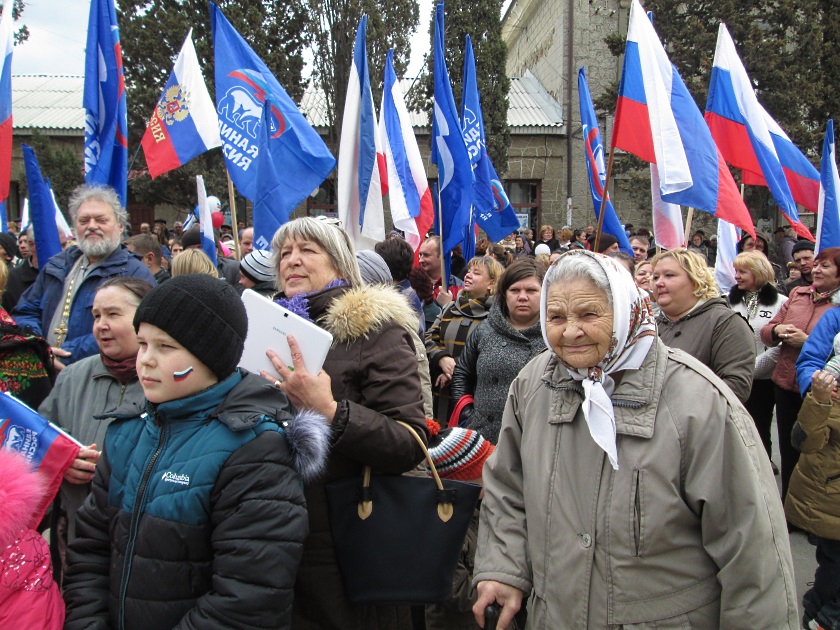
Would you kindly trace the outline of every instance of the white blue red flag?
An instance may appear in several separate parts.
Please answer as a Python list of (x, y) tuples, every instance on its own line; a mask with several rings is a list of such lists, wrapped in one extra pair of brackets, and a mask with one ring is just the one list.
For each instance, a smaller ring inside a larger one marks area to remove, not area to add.
[(337, 177), (337, 200), (339, 217), (351, 241), (357, 249), (372, 249), (375, 244), (385, 238), (384, 213), (382, 195), (387, 189), (387, 173), (384, 154), (377, 131), (377, 123), (370, 83), (366, 49), (366, 34), (367, 16), (363, 16), (358, 27), (355, 41), (353, 59), (346, 96), (339, 151)]
[(435, 220), (432, 197), (419, 148), (393, 65), (393, 50), (388, 50), (384, 74), (384, 84), (379, 123), (379, 135), (386, 159), (388, 190), (392, 221), (396, 229), (402, 230), (408, 243), (416, 251)]
[(469, 155), (463, 137), (445, 59), (444, 30), (444, 5), (441, 1), (436, 7), (434, 33), (434, 107), (431, 160), (438, 168), (439, 192), (442, 222), (440, 228), (444, 254), (448, 253), (465, 239), (470, 229), (473, 175)]
[(819, 174), (758, 101), (754, 89), (725, 24), (720, 23), (706, 108), (705, 118), (714, 138), (727, 162), (743, 171), (743, 182), (747, 184), (767, 186), (780, 209), (798, 235), (813, 240), (811, 233), (799, 220), (797, 202), (812, 211), (816, 211), (819, 192)]
[(29, 201), (28, 208), (35, 239), (37, 257), (39, 268), (46, 267), (48, 260), (54, 255), (62, 252), (56, 219), (57, 208), (50, 190), (42, 176), (37, 158), (33, 149), (26, 144), (21, 145), (24, 161)]
[(740, 238), (737, 228), (726, 221), (718, 220), (717, 233), (717, 251), (714, 269), (716, 282), (721, 293), (728, 293), (736, 283), (735, 278), (734, 260), (737, 255), (737, 245)]
[[(262, 183), (257, 174), (256, 162), (269, 156), (259, 150), (259, 136), (264, 104), (268, 103), (271, 114), (269, 127), (270, 155), (277, 172), (282, 174), (282, 187), (276, 190), (275, 208), (288, 214), (322, 183), (335, 166), (335, 160), (318, 133), (311, 126), (268, 68), (234, 28), (215, 4), (210, 2), (211, 19), (215, 54), (215, 89), (223, 156), (231, 178), (239, 191), (252, 202), (260, 197)], [(272, 234), (261, 230), (264, 222), (254, 215), (255, 248), (269, 249)]]
[(471, 39), (467, 34), (464, 58), (464, 70), (462, 88), (462, 102), (461, 121), (463, 133), (473, 170), (473, 214), (478, 224), (487, 234), (492, 241), (499, 241), (517, 231), (520, 226), (519, 221), (487, 152), (482, 110), (477, 83), (475, 59)]
[(728, 168), (716, 146), (702, 115), (676, 69), (672, 64), (638, 0), (632, 0), (624, 61), (612, 137), (612, 145), (657, 165), (662, 199), (666, 202), (683, 205), (705, 211), (736, 225), (753, 235), (755, 231), (751, 218)]
[(85, 183), (107, 185), (115, 189), (124, 207), (127, 200), (128, 150), (126, 94), (124, 80), (124, 72), (114, 0), (92, 0), (89, 17), (86, 51), (83, 104), (86, 111), (84, 144), (85, 150)]
[(196, 178), (198, 207), (199, 211), (199, 231), (202, 251), (210, 258), (214, 265), (218, 265), (217, 251), (212, 221), (212, 212), (210, 207), (207, 202), (207, 195), (203, 176), (197, 174)]
[(47, 508), (54, 498), (60, 486), (64, 474), (79, 454), (81, 444), (56, 426), (52, 424), (26, 405), (8, 393), (1, 393), (0, 398), (0, 448), (21, 454), (42, 477), (45, 481), (46, 492), (39, 505), (29, 526), (34, 527), (42, 520)]
[[(596, 219), (598, 218), (601, 209), (606, 178), (604, 151), (601, 139), (599, 127), (586, 77), (585, 68), (581, 67), (578, 75), (579, 103), (586, 160), (591, 193)], [(608, 194), (604, 208), (603, 232), (614, 236), (618, 241), (620, 249), (629, 255), (633, 255), (632, 248), (623, 227), (618, 218)]]
[(12, 111), (12, 89), (11, 84), (12, 60), (14, 41), (13, 14), (13, 0), (6, 0), (0, 20), (0, 56), (2, 56), (2, 67), (0, 67), (0, 201), (3, 205), (0, 215), (0, 231), (6, 232), (7, 228), (6, 204), (9, 194), (12, 158), (12, 142), (13, 134)]
[(840, 178), (838, 171), (833, 119), (828, 119), (824, 142), (821, 163), (817, 232), (815, 249), (817, 253), (829, 247), (840, 247), (840, 192)]
[(219, 132), (218, 118), (215, 107), (207, 89), (191, 36), (192, 28), (187, 35), (173, 69), (152, 115), (141, 143), (144, 151), (148, 168), (152, 178), (187, 163), (195, 157), (222, 144)]

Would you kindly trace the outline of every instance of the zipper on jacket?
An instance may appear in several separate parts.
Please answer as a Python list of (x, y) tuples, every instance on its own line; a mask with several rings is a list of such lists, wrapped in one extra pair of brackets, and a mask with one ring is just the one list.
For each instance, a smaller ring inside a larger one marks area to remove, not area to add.
[[(140, 516), (140, 508), (142, 507), (145, 491), (157, 460), (162, 452), (166, 437), (166, 423), (160, 423), (161, 430), (156, 448), (145, 469), (140, 482), (132, 511), (126, 548), (121, 577), (119, 608), (119, 630), (125, 630), (125, 602), (130, 574), (133, 551), (135, 545)], [(157, 413), (155, 413), (155, 425), (159, 424)], [(140, 417), (145, 419), (149, 412), (144, 412)]]
[(634, 557), (640, 557), (641, 539), (641, 520), (642, 516), (641, 501), (641, 471), (637, 469), (633, 470), (634, 502), (634, 510), (633, 529), (635, 548), (635, 552)]

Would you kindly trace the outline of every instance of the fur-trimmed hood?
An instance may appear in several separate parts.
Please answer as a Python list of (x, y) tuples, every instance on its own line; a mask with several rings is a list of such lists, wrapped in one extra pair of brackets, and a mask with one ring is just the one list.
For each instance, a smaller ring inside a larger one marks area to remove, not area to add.
[(0, 551), (13, 542), (17, 534), (32, 527), (32, 520), (46, 491), (45, 481), (42, 476), (35, 472), (25, 458), (18, 453), (4, 448), (0, 448), (0, 518)]
[[(758, 292), (758, 302), (763, 306), (771, 306), (775, 305), (780, 293), (772, 283), (766, 283)], [(728, 295), (728, 300), (731, 305), (735, 305), (741, 302), (744, 298), (747, 292), (740, 289), (737, 286), (733, 286)]]
[(333, 336), (335, 344), (346, 344), (360, 338), (367, 338), (379, 331), (386, 323), (395, 322), (409, 332), (416, 332), (419, 327), (418, 317), (404, 296), (392, 287), (380, 285), (364, 286), (347, 289), (332, 300), (320, 322)]

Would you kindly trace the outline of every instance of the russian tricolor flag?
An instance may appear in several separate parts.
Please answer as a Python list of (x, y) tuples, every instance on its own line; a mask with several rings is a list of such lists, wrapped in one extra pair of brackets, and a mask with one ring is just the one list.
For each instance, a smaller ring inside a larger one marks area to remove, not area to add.
[(380, 144), (373, 98), (370, 83), (366, 51), (366, 32), (367, 16), (363, 16), (358, 28), (355, 42), (353, 59), (346, 97), (339, 151), (337, 179), (337, 199), (340, 219), (344, 228), (357, 250), (372, 249), (375, 244), (385, 238), (384, 214), (382, 196), (387, 189), (387, 178), (384, 154)]
[(1, 393), (0, 398), (0, 448), (20, 453), (44, 479), (47, 490), (39, 505), (30, 527), (35, 527), (40, 522), (58, 490), (64, 474), (78, 455), (82, 445), (76, 440), (38, 414), (25, 404), (8, 393)]
[[(13, 31), (12, 0), (6, 0), (0, 20), (0, 46), (2, 46), (2, 69), (0, 69), (0, 203), (5, 203), (9, 195), (12, 154), (13, 127), (12, 118), (12, 89), (11, 85), (13, 42)], [(0, 217), (0, 231), (6, 232), (7, 228), (6, 212), (1, 212)]]
[(825, 135), (821, 164), (819, 198), (818, 207), (819, 211), (818, 216), (816, 243), (815, 249), (817, 253), (829, 247), (840, 247), (840, 203), (838, 199), (840, 192), (840, 177), (838, 173), (833, 120), (829, 119)]
[(432, 198), (422, 159), (393, 65), (393, 50), (388, 50), (384, 74), (384, 85), (379, 124), (379, 133), (386, 160), (389, 197), (392, 220), (395, 227), (404, 232), (406, 240), (416, 252), (434, 221), (434, 212)]
[(149, 122), (141, 144), (143, 148), (150, 174), (153, 178), (187, 163), (195, 157), (222, 144), (216, 109), (209, 94), (199, 65), (190, 30), (185, 40), (172, 72)]
[(797, 202), (815, 213), (818, 204), (819, 190), (819, 173), (759, 103), (749, 78), (725, 24), (720, 25), (707, 102), (705, 118), (714, 138), (728, 163), (743, 170), (744, 184), (767, 186), (781, 210), (798, 235), (813, 240), (811, 233), (799, 220)]
[(698, 108), (676, 69), (671, 63), (639, 1), (632, 1), (623, 69), (613, 130), (612, 145), (657, 165), (663, 201), (687, 206), (708, 212), (740, 227), (753, 236), (755, 232), (750, 214)]

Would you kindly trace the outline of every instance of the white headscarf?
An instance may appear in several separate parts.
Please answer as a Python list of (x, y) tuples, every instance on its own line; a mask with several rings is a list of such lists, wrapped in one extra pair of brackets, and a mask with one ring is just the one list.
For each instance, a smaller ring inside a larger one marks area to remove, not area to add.
[(613, 335), (607, 353), (596, 366), (585, 369), (576, 369), (563, 362), (573, 379), (582, 382), (585, 396), (582, 408), (592, 438), (606, 453), (614, 469), (618, 470), (615, 415), (611, 399), (615, 384), (609, 374), (619, 371), (637, 369), (641, 366), (653, 343), (657, 333), (649, 299), (644, 292), (638, 289), (633, 279), (625, 267), (612, 258), (576, 248), (562, 255), (545, 276), (541, 295), (540, 316), (542, 333), (547, 347), (554, 351), (546, 334), (546, 305), (550, 286), (563, 279), (563, 271), (557, 272), (557, 266), (569, 256), (587, 256), (596, 261), (606, 274), (613, 305)]

